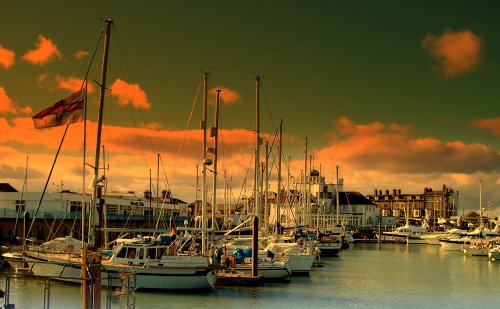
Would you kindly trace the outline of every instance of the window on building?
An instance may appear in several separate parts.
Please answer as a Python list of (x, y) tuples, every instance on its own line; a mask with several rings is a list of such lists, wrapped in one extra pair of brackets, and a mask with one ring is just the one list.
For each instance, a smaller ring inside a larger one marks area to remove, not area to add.
[(16, 212), (20, 212), (18, 211), (24, 212), (26, 208), (26, 201), (24, 200), (16, 200)]

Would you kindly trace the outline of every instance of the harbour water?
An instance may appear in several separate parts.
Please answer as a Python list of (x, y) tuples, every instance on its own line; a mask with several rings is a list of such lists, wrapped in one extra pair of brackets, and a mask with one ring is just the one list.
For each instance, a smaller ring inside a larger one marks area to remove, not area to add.
[[(111, 308), (126, 308), (133, 304), (138, 308), (313, 308), (491, 308), (498, 308), (500, 304), (498, 285), (500, 278), (500, 261), (493, 262), (484, 257), (475, 257), (465, 256), (460, 252), (441, 251), (440, 246), (389, 244), (355, 244), (336, 257), (323, 258), (324, 267), (314, 268), (309, 276), (290, 278), (288, 283), (279, 282), (267, 283), (259, 287), (235, 287), (218, 288), (211, 291), (191, 293), (167, 292), (135, 292), (133, 299), (122, 296), (115, 296), (111, 301)], [(44, 298), (44, 283), (38, 280), (28, 279), (12, 279), (11, 285), (10, 303), (15, 304), (15, 308), (43, 308)], [(81, 297), (79, 287), (57, 283), (50, 283), (50, 294), (50, 308), (81, 308)], [(0, 281), (0, 288), (5, 291), (5, 277), (1, 276)], [(106, 294), (103, 290), (103, 303), (102, 308), (106, 308)], [(0, 299), (2, 306), (5, 299)]]

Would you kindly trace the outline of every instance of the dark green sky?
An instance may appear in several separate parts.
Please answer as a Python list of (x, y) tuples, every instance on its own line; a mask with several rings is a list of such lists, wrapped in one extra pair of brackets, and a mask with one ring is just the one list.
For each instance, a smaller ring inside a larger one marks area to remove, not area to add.
[[(147, 1), (91, 1), (79, 2), (57, 1), (5, 1), (0, 6), (0, 46), (16, 53), (16, 63), (9, 68), (0, 67), (0, 86), (19, 107), (29, 106), (36, 112), (69, 92), (55, 87), (43, 88), (37, 80), (42, 74), (82, 77), (89, 62), (89, 57), (77, 60), (70, 56), (77, 50), (93, 51), (104, 22), (99, 18), (112, 17), (114, 21), (109, 76), (110, 82), (118, 78), (141, 86), (151, 104), (151, 110), (134, 116), (149, 123), (160, 123), (164, 129), (184, 130), (203, 70), (211, 71), (209, 87), (226, 86), (241, 95), (238, 101), (223, 107), (223, 126), (228, 129), (235, 128), (253, 130), (255, 93), (254, 76), (263, 75), (263, 132), (273, 132), (268, 110), (272, 112), (274, 119), (284, 118), (286, 134), (295, 136), (296, 142), (287, 146), (300, 155), (303, 137), (308, 137), (312, 148), (322, 149), (332, 145), (331, 138), (349, 141), (352, 136), (339, 135), (337, 121), (342, 116), (360, 126), (379, 123), (385, 126), (397, 124), (406, 128), (407, 140), (429, 138), (444, 143), (460, 141), (467, 145), (482, 144), (488, 151), (487, 167), (471, 168), (468, 182), (454, 184), (477, 188), (472, 180), (487, 173), (493, 188), (499, 185), (499, 136), (490, 125), (487, 129), (471, 125), (476, 119), (493, 119), (498, 125), (500, 113), (500, 44), (498, 14), (500, 5), (499, 1)], [(481, 43), (479, 50), (472, 57), (477, 57), (477, 63), (458, 74), (447, 76), (442, 73), (444, 58), (432, 55), (423, 48), (422, 41), (428, 34), (438, 38), (447, 32), (456, 33), (471, 32)], [(63, 57), (40, 65), (33, 65), (20, 59), (27, 50), (34, 49), (39, 35), (49, 38), (58, 48)], [(107, 123), (127, 127), (131, 126), (130, 109), (111, 105), (107, 117)], [(99, 60), (91, 70), (91, 79), (99, 79)], [(435, 159), (446, 161), (448, 149), (443, 149)], [(398, 185), (398, 180), (385, 180), (380, 185)], [(367, 195), (376, 184), (362, 185)], [(195, 116), (191, 128), (198, 128), (199, 116)], [(465, 170), (456, 169), (447, 172), (462, 174)], [(8, 120), (16, 115), (4, 113), (3, 117)], [(453, 164), (469, 164), (454, 158)], [(465, 161), (479, 157), (463, 155)], [(403, 153), (412, 149), (394, 149)]]

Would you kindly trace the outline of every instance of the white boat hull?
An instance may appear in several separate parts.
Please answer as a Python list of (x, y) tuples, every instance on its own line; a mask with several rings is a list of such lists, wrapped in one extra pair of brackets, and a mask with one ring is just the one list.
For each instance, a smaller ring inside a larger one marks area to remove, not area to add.
[(447, 251), (462, 251), (464, 246), (464, 242), (457, 242), (443, 241), (444, 240), (440, 241), (441, 247), (442, 250)]
[(69, 254), (62, 254), (58, 257), (53, 254), (50, 255), (37, 252), (26, 251), (25, 253), (26, 257), (25, 258), (28, 264), (29, 269), (33, 275), (41, 277), (49, 277), (55, 280), (76, 283), (81, 283), (81, 259), (72, 259)]
[(209, 289), (214, 286), (216, 279), (215, 271), (208, 271), (202, 268), (198, 269), (178, 268), (169, 268), (167, 272), (161, 267), (133, 267), (130, 269), (125, 269), (120, 266), (116, 267), (112, 265), (104, 265), (106, 275), (101, 284), (105, 286), (109, 285), (113, 287), (135, 287), (141, 289), (163, 289), (174, 290), (197, 289)]
[(406, 242), (408, 244), (427, 244), (427, 242), (426, 240), (419, 237), (407, 237)]
[[(283, 279), (288, 277), (291, 275), (291, 271), (288, 265), (282, 262), (275, 261), (271, 263), (259, 263), (258, 268), (258, 275), (261, 276), (265, 279)], [(252, 273), (252, 263), (243, 263), (241, 264), (237, 264), (234, 266), (234, 270), (248, 274)]]
[(440, 245), (440, 243), (438, 235), (424, 235), (426, 236), (421, 236), (421, 240), (422, 238), (427, 244), (434, 245)]
[(311, 270), (314, 262), (316, 258), (316, 255), (308, 254), (297, 254), (295, 255), (289, 254), (286, 260), (287, 260), (286, 264), (287, 264), (291, 272), (291, 274), (306, 274), (310, 273)]
[[(179, 267), (137, 266), (131, 265), (113, 264), (106, 260), (102, 261), (101, 283), (103, 286), (122, 287), (132, 287), (140, 289), (173, 289), (177, 290), (188, 289), (209, 289), (214, 286), (216, 278), (215, 272), (206, 267)], [(27, 252), (26, 259), (32, 272), (35, 276), (49, 277), (55, 280), (81, 284), (81, 259), (72, 257), (68, 254), (60, 254), (58, 258), (55, 254), (46, 254), (35, 252)]]

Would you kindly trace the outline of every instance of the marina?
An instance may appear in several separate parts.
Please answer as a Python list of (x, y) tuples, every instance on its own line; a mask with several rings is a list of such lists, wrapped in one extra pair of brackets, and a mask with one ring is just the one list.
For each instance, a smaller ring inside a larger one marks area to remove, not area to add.
[[(218, 287), (211, 290), (198, 292), (150, 291), (137, 291), (131, 296), (114, 291), (110, 303), (112, 308), (127, 308), (127, 303), (134, 308), (210, 308), (218, 307), (231, 308), (305, 308), (309, 307), (326, 308), (490, 308), (497, 307), (499, 300), (497, 290), (498, 276), (500, 272), (500, 263), (491, 261), (483, 257), (467, 256), (460, 252), (444, 251), (439, 246), (421, 245), (356, 243), (337, 257), (323, 257), (324, 267), (312, 269), (309, 276), (292, 276), (285, 282), (266, 282), (260, 286)], [(10, 282), (10, 302), (18, 308), (40, 308), (44, 298), (44, 280), (12, 278)], [(80, 307), (81, 299), (79, 286), (53, 282), (50, 286), (50, 308), (68, 308), (67, 303), (75, 304), (74, 308)], [(3, 274), (0, 278), (0, 287), (4, 290), (7, 278)], [(105, 308), (105, 294), (103, 290), (102, 308)]]
[[(335, 15), (337, 4), (324, 3), (269, 6), (267, 11), (241, 4), (236, 20), (224, 4), (219, 26), (204, 16), (214, 8), (192, 8), (184, 4), (158, 3), (158, 13), (150, 9), (148, 19), (134, 15), (138, 8), (116, 1), (118, 17), (101, 17), (102, 29), (73, 16), (75, 26), (41, 14), (37, 24), (22, 22), (21, 8), (11, 4), (0, 15), (9, 29), (14, 20), (23, 30), (0, 39), (0, 69), (13, 76), (0, 83), (0, 150), (0, 306), (5, 309), (28, 308), (94, 309), (137, 308), (497, 308), (500, 302), (497, 290), (500, 273), (500, 214), (498, 204), (499, 164), (498, 139), (500, 120), (492, 109), (463, 112), (458, 106), (472, 106), (471, 102), (496, 102), (484, 89), (458, 94), (460, 89), (473, 89), (451, 80), (457, 75), (475, 73), (460, 80), (486, 85), (484, 72), (498, 72), (491, 56), (494, 36), (479, 26), (450, 31), (453, 20), (431, 26), (415, 24), (400, 33), (408, 41), (393, 37), (402, 21), (391, 20), (391, 32), (362, 16), (355, 20), (366, 20), (366, 33), (356, 33), (349, 14)], [(382, 49), (366, 58), (371, 49), (401, 43), (394, 54)], [(386, 72), (401, 54), (414, 58), (403, 61)], [(24, 42), (38, 29), (38, 41)], [(437, 63), (423, 65), (424, 55)], [(392, 6), (381, 5), (383, 13), (392, 11)], [(401, 7), (398, 15), (406, 16), (407, 7)], [(296, 21), (310, 19), (298, 28)], [(364, 44), (353, 45), (352, 36)], [(187, 11), (201, 15), (186, 17)], [(138, 70), (129, 75), (128, 67)]]

